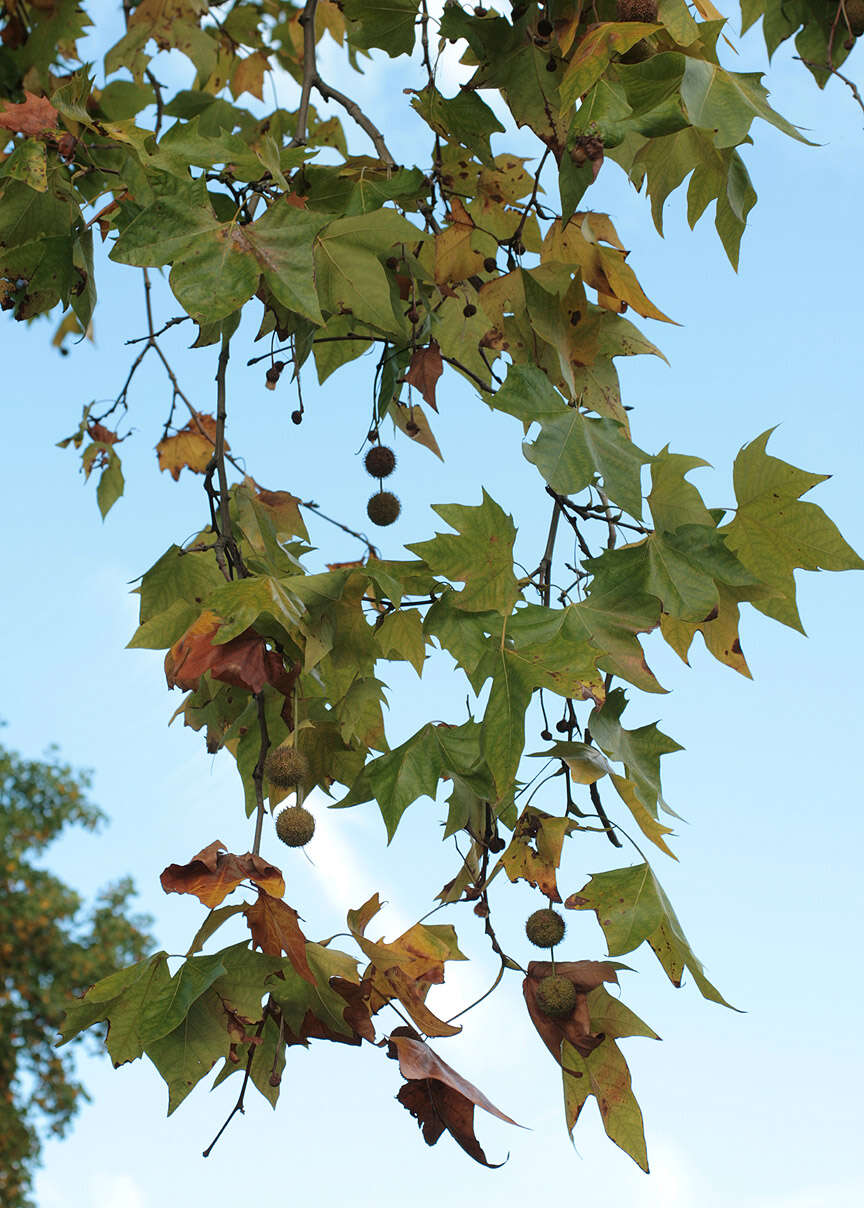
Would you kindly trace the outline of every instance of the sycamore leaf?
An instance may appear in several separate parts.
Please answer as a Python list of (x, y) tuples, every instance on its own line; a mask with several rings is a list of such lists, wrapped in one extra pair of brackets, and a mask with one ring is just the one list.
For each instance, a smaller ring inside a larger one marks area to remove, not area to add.
[(513, 545), (517, 531), (513, 521), (483, 489), (483, 503), (478, 506), (438, 505), (433, 508), (447, 523), (457, 530), (456, 534), (436, 534), (434, 539), (405, 546), (413, 553), (424, 560), (434, 573), (444, 575), (452, 581), (466, 583), (454, 602), (457, 607), (470, 611), (494, 610), (506, 615), (510, 613), (520, 594), (513, 568)]
[(398, 428), (414, 442), (427, 448), (442, 461), (444, 460), (423, 408), (418, 403), (411, 406), (402, 403), (398, 400), (394, 400), (390, 406), (388, 413), (393, 419)]
[(396, 1097), (418, 1121), (427, 1144), (434, 1145), (446, 1128), (468, 1155), (483, 1165), (492, 1168), (474, 1135), (473, 1122), (474, 1107), (478, 1106), (507, 1123), (517, 1124), (493, 1105), (486, 1096), (443, 1061), (407, 1027), (397, 1027), (390, 1035), (389, 1055), (398, 1059), (400, 1071), (407, 1081)]
[(223, 844), (217, 840), (201, 851), (185, 865), (171, 864), (161, 873), (160, 880), (165, 893), (188, 893), (198, 897), (203, 904), (211, 908), (217, 906), (244, 880), (251, 880), (270, 895), (281, 898), (285, 891), (285, 884), (280, 870), (255, 854), (235, 855), (227, 852)]
[[(716, 659), (748, 678), (752, 677), (741, 647), (738, 629), (739, 621), (739, 600), (735, 589), (721, 583), (717, 585), (718, 595), (718, 604), (715, 610), (702, 621), (695, 623), (672, 617), (665, 613), (661, 614), (660, 629), (663, 637), (685, 663), (693, 638), (697, 632), (702, 634), (706, 648)], [(759, 596), (750, 601), (756, 606)]]
[(427, 404), (437, 411), (436, 396), (436, 385), (443, 371), (443, 362), (440, 349), (436, 341), (432, 340), (428, 345), (415, 349), (412, 355), (407, 372), (403, 380), (417, 388)]
[(673, 909), (649, 865), (644, 863), (632, 867), (593, 874), (584, 887), (566, 899), (565, 906), (570, 909), (594, 910), (605, 935), (609, 956), (618, 956), (633, 951), (647, 940), (674, 986), (680, 986), (684, 970), (688, 969), (702, 996), (724, 1006), (731, 1006), (704, 975), (703, 966), (691, 949)]
[(299, 917), (296, 911), (279, 897), (273, 897), (259, 884), (257, 901), (243, 909), (254, 945), (269, 955), (277, 956), (284, 952), (299, 975), (310, 982), (315, 981), (306, 957), (306, 938), (299, 926)]
[[(168, 470), (175, 481), (179, 479), (180, 473), (184, 468), (203, 475), (213, 457), (214, 453), (217, 426), (215, 418), (203, 413), (198, 414), (173, 436), (165, 436), (156, 446), (159, 467), (161, 471)], [(231, 448), (226, 442), (226, 450)]]
[(422, 672), (426, 656), (425, 651), (426, 644), (424, 634), (423, 619), (418, 609), (398, 609), (388, 614), (376, 629), (376, 638), (383, 657), (387, 659), (400, 659), (410, 662), (419, 676)]
[(660, 762), (662, 756), (682, 749), (678, 743), (661, 732), (654, 723), (631, 730), (625, 730), (619, 721), (627, 702), (625, 691), (617, 687), (609, 693), (603, 706), (592, 711), (588, 724), (592, 737), (608, 758), (624, 764), (626, 775), (643, 806), (656, 818), (658, 806), (667, 808), (662, 796)]
[(735, 517), (722, 531), (728, 544), (746, 568), (771, 589), (772, 595), (752, 600), (754, 608), (792, 627), (802, 629), (795, 598), (794, 569), (864, 569), (864, 562), (844, 540), (833, 523), (817, 505), (800, 501), (800, 496), (825, 479), (824, 475), (808, 473), (766, 453), (770, 430), (742, 448), (734, 463), (734, 484), (738, 507)]
[[(562, 1042), (567, 1041), (579, 1052), (586, 1056), (601, 1043), (603, 1036), (592, 1029), (588, 1000), (589, 993), (607, 981), (617, 983), (617, 966), (608, 962), (585, 961), (569, 962), (532, 961), (528, 963), (527, 975), (523, 981), (523, 992), (529, 1015), (542, 1040), (556, 1061), (561, 1062)], [(542, 979), (553, 974), (564, 977), (573, 983), (576, 993), (576, 1001), (572, 1013), (562, 1018), (553, 1018), (542, 1011), (537, 1002), (537, 988)]]
[(267, 683), (291, 688), (285, 681), (288, 677), (281, 656), (274, 650), (268, 649), (264, 639), (250, 629), (222, 644), (213, 644), (223, 622), (216, 613), (208, 609), (203, 612), (170, 649), (165, 660), (166, 679), (169, 687), (178, 686), (187, 691), (196, 689), (202, 675), (207, 671), (214, 678), (258, 694)]
[(56, 129), (58, 124), (58, 112), (45, 97), (39, 97), (24, 89), (24, 102), (14, 103), (7, 101), (0, 101), (0, 128), (16, 133), (27, 135), (36, 135)]
[(641, 40), (661, 28), (656, 24), (638, 22), (608, 23), (597, 24), (582, 37), (569, 63), (560, 88), (562, 103), (571, 107), (601, 77), (614, 57), (625, 53)]
[(569, 742), (559, 741), (553, 743), (547, 750), (532, 753), (532, 757), (553, 758), (562, 760), (568, 767), (571, 778), (575, 783), (586, 785), (594, 784), (611, 770), (606, 759), (597, 748), (583, 742)]
[(555, 817), (533, 806), (528, 806), (518, 819), (511, 840), (491, 875), (495, 875), (499, 868), (503, 868), (511, 882), (522, 879), (541, 891), (550, 901), (561, 902), (556, 881), (556, 870), (560, 864), (564, 839), (574, 826), (573, 821), (566, 817)]
[(647, 1173), (649, 1169), (642, 1114), (631, 1088), (630, 1074), (625, 1060), (612, 1037), (607, 1037), (586, 1057), (566, 1041), (562, 1044), (561, 1055), (564, 1088), (565, 1116), (569, 1132), (574, 1128), (586, 1100), (592, 1093), (596, 1098), (605, 1130), (610, 1139), (622, 1149)]
[(620, 798), (626, 805), (645, 836), (657, 845), (662, 851), (674, 859), (678, 858), (665, 842), (664, 836), (673, 833), (672, 829), (660, 823), (654, 812), (647, 808), (639, 798), (634, 784), (628, 779), (610, 771), (610, 777)]

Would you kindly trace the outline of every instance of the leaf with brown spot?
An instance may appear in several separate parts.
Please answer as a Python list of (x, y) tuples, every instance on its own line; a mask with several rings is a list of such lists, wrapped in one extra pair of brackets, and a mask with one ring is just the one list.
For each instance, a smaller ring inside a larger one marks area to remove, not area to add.
[(285, 884), (280, 870), (252, 853), (237, 855), (227, 852), (223, 843), (216, 840), (183, 865), (171, 864), (162, 871), (160, 881), (165, 892), (187, 893), (195, 896), (205, 905), (212, 909), (217, 906), (244, 880), (251, 880), (273, 897), (282, 897), (285, 891)]
[(308, 541), (308, 532), (299, 509), (300, 498), (286, 491), (272, 491), (262, 488), (252, 478), (248, 477), (243, 481), (255, 494), (256, 502), (265, 508), (273, 523), (275, 532), (280, 539), (296, 535)]
[[(195, 473), (204, 473), (214, 453), (217, 426), (215, 418), (203, 413), (196, 413), (196, 417), (190, 418), (189, 422), (173, 436), (164, 437), (156, 446), (159, 468), (163, 471), (168, 470), (176, 482), (179, 478), (180, 472), (185, 468)], [(225, 442), (225, 449), (229, 450), (230, 446)]]
[(0, 128), (30, 136), (56, 129), (58, 124), (58, 112), (45, 97), (39, 97), (24, 89), (25, 100), (20, 103), (0, 102)]
[(423, 396), (425, 402), (437, 412), (436, 393), (436, 385), (443, 372), (443, 361), (439, 346), (433, 339), (428, 346), (414, 349), (408, 369), (403, 381), (417, 388)]
[(315, 979), (309, 967), (306, 956), (306, 938), (299, 926), (299, 916), (294, 909), (278, 897), (272, 897), (266, 890), (259, 888), (258, 900), (243, 910), (252, 936), (253, 944), (269, 955), (279, 956), (283, 951), (299, 975), (307, 981), (314, 984)]
[[(617, 982), (616, 966), (608, 962), (585, 961), (565, 962), (531, 961), (528, 966), (527, 975), (523, 981), (523, 992), (530, 1017), (541, 1038), (554, 1058), (561, 1064), (561, 1042), (566, 1039), (582, 1056), (587, 1056), (601, 1043), (603, 1036), (592, 1029), (588, 998), (589, 993), (605, 982)], [(576, 1004), (571, 1015), (565, 1018), (553, 1018), (543, 1013), (537, 1005), (536, 993), (539, 982), (553, 973), (568, 978), (573, 984), (577, 992)]]
[(450, 199), (451, 221), (435, 237), (435, 252), (434, 275), (436, 284), (459, 283), (482, 270), (484, 255), (473, 249), (471, 243), (476, 227), (459, 198), (454, 196)]
[(560, 864), (564, 839), (575, 824), (566, 817), (552, 816), (537, 808), (528, 806), (517, 821), (511, 841), (501, 857), (492, 875), (502, 866), (511, 882), (523, 879), (546, 895), (553, 903), (562, 901), (557, 887), (556, 870)]
[(395, 400), (390, 408), (389, 413), (398, 427), (415, 442), (420, 444), (427, 448), (441, 460), (444, 460), (422, 407), (416, 403), (412, 408)]
[(225, 643), (214, 646), (213, 642), (221, 623), (220, 618), (211, 610), (205, 610), (169, 650), (165, 658), (165, 673), (169, 687), (178, 686), (185, 691), (194, 690), (203, 674), (209, 671), (213, 678), (256, 693), (260, 692), (268, 682), (278, 687), (283, 684), (287, 675), (280, 654), (268, 649), (263, 638), (250, 629)]

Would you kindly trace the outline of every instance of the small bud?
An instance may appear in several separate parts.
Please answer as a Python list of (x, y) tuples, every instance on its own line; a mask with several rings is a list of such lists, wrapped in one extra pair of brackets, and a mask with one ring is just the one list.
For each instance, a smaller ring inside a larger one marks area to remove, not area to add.
[(547, 728), (541, 731), (540, 738), (544, 741), (551, 741), (553, 736), (551, 732)]
[(303, 414), (300, 410), (296, 410), (291, 413), (291, 418), (292, 422), (296, 425), (302, 424)]
[(569, 732), (570, 727), (568, 722), (563, 719), (556, 722), (556, 730), (561, 733)]
[(463, 315), (467, 318), (471, 317), (477, 313), (477, 308), (473, 304), (467, 303), (463, 309)]
[(497, 260), (493, 257), (487, 257), (484, 261), (483, 267), (486, 272), (491, 273), (497, 271)]

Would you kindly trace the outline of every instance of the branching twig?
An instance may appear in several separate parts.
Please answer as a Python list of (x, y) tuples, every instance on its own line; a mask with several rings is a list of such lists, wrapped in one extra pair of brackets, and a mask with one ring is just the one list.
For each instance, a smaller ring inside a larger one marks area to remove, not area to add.
[(796, 59), (812, 69), (825, 71), (839, 79), (849, 87), (857, 104), (864, 112), (864, 101), (855, 83), (830, 64), (821, 64), (794, 55)]
[(245, 1110), (244, 1105), (245, 1094), (251, 1074), (252, 1063), (270, 1010), (270, 1004), (268, 1000), (257, 1028), (255, 1038), (250, 1042), (242, 1085), (237, 1101), (223, 1124), (210, 1144), (203, 1152), (202, 1156), (207, 1158), (237, 1112), (243, 1114)]

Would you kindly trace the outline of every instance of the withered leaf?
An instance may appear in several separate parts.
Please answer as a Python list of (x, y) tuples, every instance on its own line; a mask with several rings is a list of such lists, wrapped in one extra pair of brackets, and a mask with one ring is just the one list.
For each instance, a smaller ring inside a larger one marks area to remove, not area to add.
[[(181, 429), (173, 436), (165, 437), (157, 444), (156, 448), (160, 470), (168, 470), (176, 482), (179, 478), (181, 470), (186, 468), (196, 473), (204, 473), (213, 456), (216, 436), (216, 421), (214, 417), (204, 413), (198, 413)], [(226, 441), (225, 450), (231, 448)]]
[(263, 638), (250, 628), (224, 644), (214, 645), (213, 640), (221, 624), (220, 618), (211, 610), (205, 610), (168, 652), (165, 659), (165, 672), (169, 688), (177, 686), (186, 691), (194, 690), (203, 674), (208, 670), (213, 678), (256, 693), (260, 692), (267, 682), (279, 687), (285, 680), (286, 674), (281, 657), (277, 652), (268, 649)]
[(52, 130), (57, 127), (58, 112), (46, 98), (37, 96), (24, 89), (25, 100), (20, 103), (0, 102), (0, 128), (30, 136)]
[(561, 902), (557, 886), (556, 871), (560, 863), (563, 843), (567, 834), (572, 828), (572, 821), (566, 817), (552, 816), (530, 805), (525, 809), (517, 822), (512, 839), (499, 860), (511, 883), (521, 879), (538, 888), (553, 902)]
[[(528, 1011), (537, 1031), (556, 1061), (561, 1062), (561, 1044), (566, 1039), (582, 1056), (587, 1056), (603, 1041), (603, 1034), (592, 1033), (589, 1005), (587, 999), (589, 993), (605, 982), (617, 982), (616, 969), (611, 963), (593, 961), (563, 962), (531, 961), (528, 966), (527, 975), (523, 981), (523, 991)], [(576, 1004), (570, 1016), (562, 1019), (549, 1017), (539, 1009), (536, 998), (537, 986), (542, 979), (553, 973), (568, 978), (573, 984), (577, 993)]]
[(470, 1100), (448, 1085), (433, 1078), (407, 1081), (399, 1091), (397, 1099), (417, 1120), (427, 1145), (434, 1145), (446, 1129), (462, 1149), (477, 1162), (489, 1168), (497, 1168), (504, 1163), (493, 1164), (489, 1162), (474, 1133), (473, 1117), (474, 1105)]
[(265, 889), (259, 887), (258, 900), (243, 910), (252, 936), (253, 944), (269, 955), (278, 956), (284, 951), (296, 972), (307, 981), (314, 985), (315, 979), (309, 967), (306, 956), (306, 938), (300, 928), (298, 913), (280, 898), (271, 896)]
[(407, 1029), (397, 1027), (390, 1036), (390, 1047), (396, 1051), (401, 1073), (408, 1080), (418, 1080), (432, 1078), (444, 1083), (476, 1105), (506, 1122), (519, 1126), (516, 1122), (495, 1107), (482, 1092), (461, 1076), (431, 1050), (427, 1045), (417, 1038), (407, 1035)]
[(285, 891), (285, 884), (280, 870), (260, 857), (250, 853), (238, 855), (227, 852), (223, 843), (216, 840), (183, 865), (172, 864), (165, 868), (159, 879), (165, 892), (188, 893), (198, 897), (203, 904), (211, 908), (217, 906), (244, 880), (251, 880), (273, 897), (281, 897)]
[(436, 385), (443, 371), (443, 360), (439, 345), (432, 339), (428, 345), (414, 350), (404, 381), (416, 387), (422, 395), (425, 402), (437, 412), (436, 393)]

